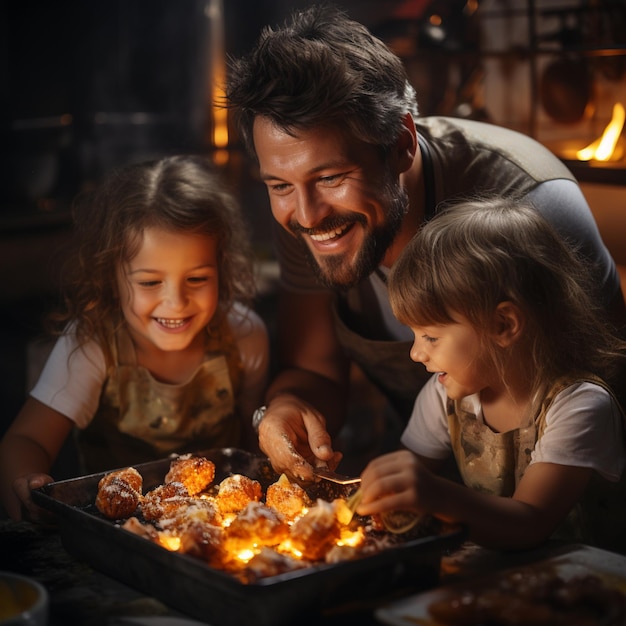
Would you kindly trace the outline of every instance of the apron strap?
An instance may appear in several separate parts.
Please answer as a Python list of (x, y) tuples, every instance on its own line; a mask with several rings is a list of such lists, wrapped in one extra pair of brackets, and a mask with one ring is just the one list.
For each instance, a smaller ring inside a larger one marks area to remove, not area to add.
[(422, 158), (424, 182), (425, 194), (424, 219), (426, 222), (436, 215), (435, 190), (434, 172), (432, 159), (428, 145), (421, 135), (418, 135), (418, 144)]

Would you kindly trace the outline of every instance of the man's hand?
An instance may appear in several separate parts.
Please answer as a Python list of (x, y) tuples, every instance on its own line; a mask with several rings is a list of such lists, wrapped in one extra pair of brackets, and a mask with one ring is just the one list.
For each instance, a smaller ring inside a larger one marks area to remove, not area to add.
[(291, 394), (280, 394), (272, 400), (259, 427), (259, 447), (268, 457), (276, 473), (284, 473), (289, 477), (306, 483), (314, 480), (313, 468), (321, 466), (335, 469), (342, 457), (341, 453), (333, 450), (330, 436), (326, 429), (326, 422), (323, 416), (309, 404)]

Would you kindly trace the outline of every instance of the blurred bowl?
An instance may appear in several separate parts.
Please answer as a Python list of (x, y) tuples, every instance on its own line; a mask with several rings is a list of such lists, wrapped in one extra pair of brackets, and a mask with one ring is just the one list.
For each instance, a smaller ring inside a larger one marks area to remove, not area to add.
[(46, 589), (38, 582), (28, 577), (8, 572), (0, 571), (0, 626), (46, 626), (48, 622), (49, 598)]

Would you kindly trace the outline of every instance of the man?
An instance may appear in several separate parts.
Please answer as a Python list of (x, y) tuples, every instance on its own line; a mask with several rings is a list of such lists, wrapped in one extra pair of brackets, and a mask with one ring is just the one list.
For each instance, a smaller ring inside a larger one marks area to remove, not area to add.
[(569, 171), (548, 150), (530, 138), (497, 126), (450, 118), (418, 118), (415, 91), (408, 82), (401, 60), (363, 26), (336, 9), (314, 7), (295, 13), (282, 29), (265, 28), (256, 47), (245, 57), (233, 61), (227, 95), (229, 106), (237, 111), (243, 140), (258, 162), (276, 223), (276, 249), (281, 271), (281, 294), (278, 309), (278, 356), (281, 369), (267, 392), (267, 407), (254, 414), (261, 447), (276, 470), (309, 481), (316, 465), (336, 466), (342, 455), (333, 450), (331, 436), (338, 432), (345, 417), (350, 360), (355, 362), (384, 393), (402, 418), (407, 420), (417, 393), (429, 374), (408, 358), (413, 334), (394, 319), (389, 306), (385, 281), (390, 267), (419, 227), (445, 203), (464, 198), (497, 194), (527, 197), (579, 251), (596, 264), (602, 302), (617, 324), (624, 325), (626, 313), (615, 265), (603, 243), (583, 194)]

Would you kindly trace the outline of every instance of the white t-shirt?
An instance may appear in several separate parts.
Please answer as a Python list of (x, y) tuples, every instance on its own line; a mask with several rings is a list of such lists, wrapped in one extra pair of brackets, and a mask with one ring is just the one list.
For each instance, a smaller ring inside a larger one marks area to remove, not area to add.
[[(96, 413), (106, 376), (106, 366), (103, 351), (94, 340), (77, 349), (76, 335), (67, 332), (57, 340), (36, 384), (30, 393), (32, 397), (69, 418), (80, 428), (85, 428)], [(265, 323), (255, 312), (239, 304), (235, 305), (227, 317), (239, 349), (242, 366), (242, 383), (238, 399), (243, 416), (249, 416), (262, 404), (269, 371), (269, 339)]]
[[(582, 382), (571, 385), (556, 396), (546, 415), (546, 427), (532, 454), (530, 463), (545, 462), (570, 466), (592, 468), (609, 481), (618, 481), (626, 464), (626, 453), (624, 449), (622, 416), (619, 407), (608, 392), (600, 386), (589, 382)], [(403, 444), (418, 455), (434, 459), (444, 459), (452, 454), (446, 409), (447, 395), (443, 386), (434, 375), (426, 383), (417, 397), (411, 417), (401, 439)], [(463, 398), (463, 408), (476, 415), (478, 420), (483, 421), (483, 413), (478, 394)]]

